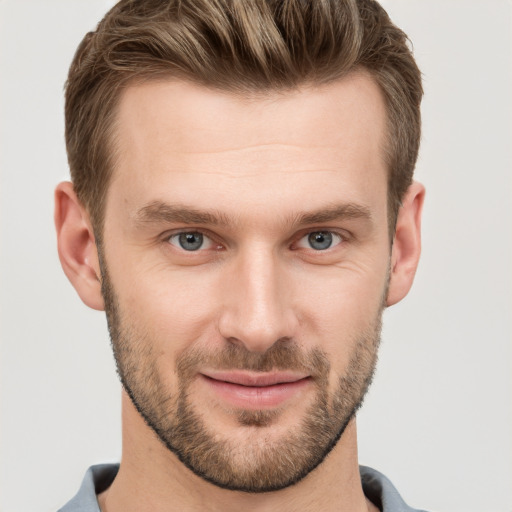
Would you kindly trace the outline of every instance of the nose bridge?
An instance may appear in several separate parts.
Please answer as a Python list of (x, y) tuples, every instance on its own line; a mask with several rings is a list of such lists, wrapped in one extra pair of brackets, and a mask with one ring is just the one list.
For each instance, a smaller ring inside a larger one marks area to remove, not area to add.
[(276, 342), (283, 339), (292, 337), (294, 328), (293, 314), (285, 285), (286, 277), (283, 263), (271, 249), (262, 243), (240, 253), (233, 266), (226, 306), (222, 313), (220, 326), (222, 335), (227, 339), (243, 344), (249, 350), (255, 352), (263, 352), (267, 350)]

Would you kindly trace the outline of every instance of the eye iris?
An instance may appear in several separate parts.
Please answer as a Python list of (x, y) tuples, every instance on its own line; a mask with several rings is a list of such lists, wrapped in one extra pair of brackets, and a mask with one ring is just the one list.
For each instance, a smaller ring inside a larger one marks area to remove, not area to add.
[(309, 234), (308, 239), (310, 245), (313, 249), (320, 250), (325, 250), (329, 248), (332, 244), (333, 240), (332, 234), (328, 232), (316, 232)]
[(179, 240), (180, 246), (184, 249), (188, 251), (194, 251), (198, 249), (202, 246), (203, 242), (203, 234), (196, 232), (191, 232), (189, 233), (181, 233), (179, 236)]

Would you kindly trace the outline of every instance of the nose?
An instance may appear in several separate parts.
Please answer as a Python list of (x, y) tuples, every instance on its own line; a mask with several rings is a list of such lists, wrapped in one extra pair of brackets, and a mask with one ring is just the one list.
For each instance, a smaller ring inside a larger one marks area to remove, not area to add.
[(276, 343), (285, 341), (295, 337), (298, 321), (293, 306), (293, 293), (285, 262), (280, 261), (271, 251), (262, 248), (240, 255), (229, 269), (229, 274), (223, 283), (224, 291), (222, 309), (219, 322), (219, 329), (222, 336), (231, 343), (242, 344), (248, 351), (263, 353)]

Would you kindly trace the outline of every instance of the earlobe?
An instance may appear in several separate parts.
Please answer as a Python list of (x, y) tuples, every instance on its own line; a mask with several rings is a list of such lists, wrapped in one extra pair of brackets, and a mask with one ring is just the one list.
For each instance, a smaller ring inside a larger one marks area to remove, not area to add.
[(104, 310), (104, 305), (101, 290), (100, 269), (97, 249), (94, 234), (88, 213), (78, 199), (70, 182), (63, 182), (58, 185), (55, 191), (55, 212), (54, 217), (57, 234), (58, 252), (62, 267), (66, 275), (84, 303), (91, 308), (98, 310)]
[(391, 259), (390, 280), (386, 305), (390, 306), (402, 300), (408, 293), (412, 285), (418, 264), (421, 251), (421, 216), (425, 193), (425, 187), (415, 181), (409, 188), (398, 213)]

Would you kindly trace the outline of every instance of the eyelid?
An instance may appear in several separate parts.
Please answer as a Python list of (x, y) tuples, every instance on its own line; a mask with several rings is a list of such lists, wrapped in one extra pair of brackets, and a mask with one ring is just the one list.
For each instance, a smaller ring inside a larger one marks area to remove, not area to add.
[[(190, 254), (197, 253), (202, 251), (211, 250), (212, 248), (219, 249), (223, 246), (221, 245), (209, 231), (199, 228), (192, 228), (186, 229), (181, 228), (165, 233), (162, 237), (164, 241), (179, 250)], [(203, 246), (195, 251), (188, 251), (180, 246), (178, 239), (180, 235), (189, 233), (200, 233), (203, 237)], [(171, 242), (172, 239), (176, 240), (176, 244)]]
[[(296, 240), (292, 245), (295, 247), (301, 248), (312, 251), (318, 253), (327, 252), (337, 247), (351, 238), (348, 233), (344, 231), (340, 231), (339, 229), (327, 228), (315, 228), (302, 231), (301, 233), (296, 239)], [(304, 246), (299, 246), (299, 242), (306, 239), (310, 235), (314, 233), (329, 233), (335, 237), (339, 239), (336, 243), (333, 239), (333, 244), (325, 250), (316, 250), (310, 246), (306, 246), (307, 242)]]
[[(193, 227), (188, 229), (178, 228), (174, 230), (168, 231), (161, 235), (161, 239), (179, 250), (190, 253), (199, 252), (210, 249), (213, 247), (218, 250), (226, 248), (226, 244), (222, 241), (218, 240), (217, 236), (206, 229)], [(298, 235), (294, 237), (295, 241), (292, 242), (292, 249), (296, 248), (298, 242), (307, 237), (312, 233), (323, 232), (327, 232), (339, 238), (339, 241), (323, 251), (314, 249), (310, 247), (303, 247), (317, 253), (326, 252), (338, 246), (344, 242), (350, 241), (352, 237), (351, 233), (337, 228), (321, 228), (308, 228), (300, 231)], [(169, 240), (185, 233), (199, 233), (203, 235), (204, 239), (210, 241), (207, 248), (202, 247), (196, 251), (187, 251), (177, 244), (172, 244)]]

